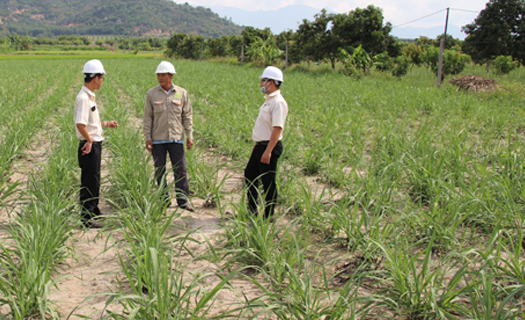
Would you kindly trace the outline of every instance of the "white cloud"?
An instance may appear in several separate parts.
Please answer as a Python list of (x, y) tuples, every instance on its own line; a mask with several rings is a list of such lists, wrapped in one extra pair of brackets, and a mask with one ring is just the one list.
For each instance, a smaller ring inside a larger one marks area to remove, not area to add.
[[(307, 5), (318, 9), (327, 8), (339, 13), (346, 13), (358, 7), (364, 8), (371, 4), (382, 9), (386, 21), (390, 22), (395, 26), (403, 24), (431, 14), (448, 7), (452, 8), (450, 12), (449, 23), (459, 26), (472, 22), (476, 18), (477, 14), (454, 9), (461, 9), (479, 12), (484, 8), (487, 0), (445, 0), (441, 1), (427, 0), (375, 0), (373, 3), (368, 0), (355, 0), (351, 1), (329, 0), (225, 0), (218, 1), (216, 0), (189, 0), (188, 3), (195, 6), (199, 5), (204, 7), (217, 6), (223, 6), (234, 7), (249, 11), (270, 10), (281, 8), (285, 6), (295, 4)], [(407, 26), (416, 27), (431, 27), (444, 25), (445, 21), (446, 11), (440, 13), (409, 24)]]

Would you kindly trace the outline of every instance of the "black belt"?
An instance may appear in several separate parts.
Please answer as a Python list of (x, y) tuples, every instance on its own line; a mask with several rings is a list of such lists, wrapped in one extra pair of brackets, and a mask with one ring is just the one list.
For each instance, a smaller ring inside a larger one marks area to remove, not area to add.
[(257, 140), (256, 145), (264, 146), (267, 146), (269, 143), (269, 141), (258, 141)]
[[(102, 145), (103, 143), (103, 141), (92, 141), (93, 144)], [(82, 144), (84, 144), (88, 141), (86, 140), (80, 140), (81, 145)]]

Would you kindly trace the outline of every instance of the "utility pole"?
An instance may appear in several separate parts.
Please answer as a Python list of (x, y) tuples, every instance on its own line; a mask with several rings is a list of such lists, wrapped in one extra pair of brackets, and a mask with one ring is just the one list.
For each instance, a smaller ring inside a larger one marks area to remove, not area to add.
[(285, 61), (285, 71), (288, 67), (288, 61), (289, 55), (288, 57), (289, 49), (289, 32), (287, 31), (286, 35), (286, 39), (285, 56), (286, 54)]
[(241, 48), (241, 65), (243, 65), (244, 59), (244, 43), (243, 41)]
[(447, 8), (446, 20), (444, 32), (443, 37), (441, 40), (440, 47), (439, 61), (438, 68), (437, 82), (437, 86), (439, 89), (442, 81), (443, 56), (446, 43), (446, 39), (448, 23), (449, 15), (450, 8)]

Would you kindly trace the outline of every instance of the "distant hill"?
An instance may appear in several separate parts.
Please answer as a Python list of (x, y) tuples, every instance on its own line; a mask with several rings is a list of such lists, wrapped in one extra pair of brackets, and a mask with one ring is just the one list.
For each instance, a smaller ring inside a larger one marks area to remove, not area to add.
[(207, 8), (201, 7), (193, 7), (187, 4), (177, 4), (169, 0), (0, 0), (0, 35), (27, 35), (35, 37), (47, 37), (72, 34), (79, 35), (164, 36), (178, 32), (202, 35), (206, 37), (215, 37), (231, 34), (240, 34), (243, 28), (229, 20), (221, 17)]

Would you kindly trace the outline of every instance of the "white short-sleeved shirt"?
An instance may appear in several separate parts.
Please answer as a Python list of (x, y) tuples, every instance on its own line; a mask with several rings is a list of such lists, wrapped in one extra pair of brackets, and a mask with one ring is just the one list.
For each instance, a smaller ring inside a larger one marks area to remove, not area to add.
[[(80, 124), (86, 125), (88, 133), (93, 141), (100, 142), (104, 140), (102, 128), (98, 110), (95, 100), (95, 94), (91, 90), (84, 86), (83, 86), (78, 94), (76, 98), (74, 110), (74, 118), (75, 124)], [(86, 140), (79, 131), (76, 125), (75, 126), (76, 133), (79, 140)]]
[(262, 141), (269, 141), (272, 133), (273, 127), (279, 127), (283, 129), (279, 138), (281, 141), (288, 111), (288, 106), (283, 96), (281, 95), (280, 90), (274, 92), (265, 96), (265, 103), (260, 107), (259, 114), (253, 129), (252, 139), (257, 142)]

